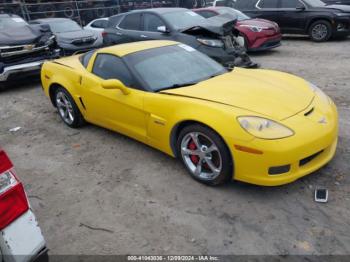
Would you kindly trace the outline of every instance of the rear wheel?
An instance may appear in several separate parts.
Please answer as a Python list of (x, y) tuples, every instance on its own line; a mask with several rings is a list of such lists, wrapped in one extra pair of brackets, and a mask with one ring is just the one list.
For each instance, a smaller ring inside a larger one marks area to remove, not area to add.
[(202, 183), (213, 186), (222, 184), (228, 181), (232, 178), (232, 158), (226, 145), (219, 135), (211, 129), (201, 125), (197, 124), (195, 125), (191, 125), (186, 127), (181, 131), (177, 141), (177, 148), (178, 154), (186, 168), (194, 179)]
[(309, 29), (309, 34), (311, 39), (316, 42), (324, 42), (329, 40), (332, 35), (332, 29), (331, 25), (328, 21), (322, 20), (315, 21), (317, 22), (312, 23)]
[(82, 126), (85, 122), (83, 117), (79, 109), (71, 96), (67, 90), (61, 87), (59, 87), (56, 91), (54, 95), (54, 100), (59, 114), (64, 123), (68, 125), (68, 126), (72, 128), (76, 128)]

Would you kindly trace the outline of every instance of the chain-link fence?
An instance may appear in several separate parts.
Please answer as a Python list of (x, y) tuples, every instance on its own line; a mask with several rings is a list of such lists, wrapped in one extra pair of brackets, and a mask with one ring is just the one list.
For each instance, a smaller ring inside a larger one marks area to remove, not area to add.
[(21, 16), (28, 21), (40, 18), (64, 17), (76, 20), (78, 22), (83, 26), (92, 20), (97, 18), (106, 17), (123, 12), (138, 9), (165, 7), (172, 7), (181, 6), (189, 8), (204, 6), (205, 4), (205, 0), (72, 0), (68, 1), (64, 0), (47, 1), (39, 0), (0, 0), (0, 13), (7, 13), (16, 14)]

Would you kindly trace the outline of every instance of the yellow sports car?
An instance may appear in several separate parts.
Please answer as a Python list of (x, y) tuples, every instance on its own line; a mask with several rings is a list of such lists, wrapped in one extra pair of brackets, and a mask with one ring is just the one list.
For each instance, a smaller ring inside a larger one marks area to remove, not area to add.
[(186, 45), (171, 41), (147, 41), (113, 46), (75, 56), (60, 59), (44, 63), (41, 74), (44, 91), (57, 109), (62, 119), (68, 126), (75, 128), (89, 122), (119, 132), (180, 159), (193, 178), (205, 184), (218, 185), (232, 179), (260, 185), (273, 186), (291, 182), (318, 169), (331, 160), (335, 153), (337, 143), (338, 121), (336, 106), (329, 97), (314, 85), (302, 79), (285, 73), (267, 70), (256, 70), (236, 68), (229, 71), (205, 55)]

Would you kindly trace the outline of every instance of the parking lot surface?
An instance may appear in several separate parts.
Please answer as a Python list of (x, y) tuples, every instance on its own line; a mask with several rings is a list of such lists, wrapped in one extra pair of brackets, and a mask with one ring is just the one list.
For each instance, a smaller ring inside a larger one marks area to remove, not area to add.
[[(198, 183), (191, 179), (179, 161), (126, 137), (89, 124), (81, 129), (71, 129), (63, 124), (55, 110), (43, 93), (39, 83), (34, 83), (32, 79), (2, 91), (0, 95), (0, 146), (7, 151), (14, 163), (19, 177), (23, 182), (44, 234), (51, 254), (277, 254), (350, 254), (350, 73), (350, 40), (317, 44), (303, 38), (287, 38), (279, 49), (251, 56), (264, 67), (296, 74), (316, 84), (333, 98), (338, 107), (340, 118), (339, 146), (334, 160), (324, 168), (311, 175), (285, 186), (270, 188), (233, 182), (221, 187), (213, 188)], [(324, 205), (313, 201), (314, 189), (321, 186), (329, 188), (329, 202)], [(17, 132), (9, 132), (14, 127), (22, 127)]]

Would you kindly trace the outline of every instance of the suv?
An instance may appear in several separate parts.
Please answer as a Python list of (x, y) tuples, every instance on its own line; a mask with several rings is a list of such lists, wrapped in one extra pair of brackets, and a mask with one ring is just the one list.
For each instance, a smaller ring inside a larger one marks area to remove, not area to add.
[(0, 147), (0, 261), (7, 262), (40, 262), (48, 261), (48, 250), (35, 216), (30, 207), (23, 185), (19, 180), (13, 168), (13, 165), (5, 152)]
[(42, 63), (46, 60), (58, 57), (59, 51), (55, 47), (55, 37), (46, 25), (40, 26), (38, 25), (34, 26), (30, 25), (20, 17), (16, 15), (0, 14), (0, 85), (12, 80), (19, 76), (23, 77), (29, 74), (38, 74)]
[(223, 1), (217, 1), (214, 3), (216, 6), (221, 5), (229, 6), (239, 10), (252, 17), (268, 19), (278, 23), (283, 33), (292, 34), (304, 34), (309, 35), (312, 40), (318, 42), (328, 41), (332, 37), (347, 37), (350, 33), (350, 7), (341, 5), (327, 5), (320, 0), (225, 0)]

